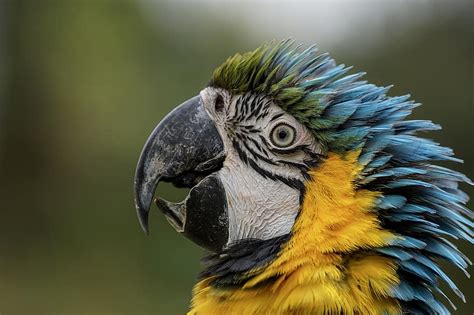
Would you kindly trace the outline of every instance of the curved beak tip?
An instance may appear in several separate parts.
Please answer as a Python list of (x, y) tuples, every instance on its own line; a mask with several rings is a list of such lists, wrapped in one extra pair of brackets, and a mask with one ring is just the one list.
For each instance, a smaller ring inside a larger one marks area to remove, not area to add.
[(140, 225), (145, 234), (148, 235), (149, 231), (148, 225), (149, 213), (149, 207), (151, 206), (145, 206), (138, 196), (137, 196), (135, 200), (135, 206)]
[(148, 212), (144, 217), (139, 220), (140, 222), (141, 227), (145, 235), (147, 235), (149, 234), (148, 221)]

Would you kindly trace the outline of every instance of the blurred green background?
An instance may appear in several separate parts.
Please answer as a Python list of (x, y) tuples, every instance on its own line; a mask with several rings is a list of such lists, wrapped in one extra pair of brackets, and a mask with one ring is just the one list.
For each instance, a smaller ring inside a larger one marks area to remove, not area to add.
[[(474, 18), (473, 1), (264, 1), (258, 2), (209, 0), (205, 1), (45, 1), (0, 0), (0, 314), (5, 315), (34, 315), (182, 314), (186, 311), (202, 251), (175, 233), (157, 213), (151, 215), (151, 235), (145, 237), (139, 227), (134, 210), (132, 189), (134, 170), (142, 145), (157, 122), (174, 106), (199, 92), (206, 84), (213, 69), (232, 53), (252, 49), (264, 41), (291, 37), (306, 44), (318, 43), (322, 51), (329, 51), (338, 61), (367, 72), (366, 79), (381, 85), (395, 84), (390, 95), (411, 93), (414, 99), (425, 104), (412, 117), (429, 119), (443, 125), (444, 130), (429, 136), (454, 149), (466, 163), (455, 167), (474, 179), (474, 146), (472, 126), (474, 119)], [(467, 305), (453, 297), (460, 309), (455, 314), (474, 314), (474, 285), (459, 270), (449, 270), (467, 296)], [(184, 192), (163, 186), (159, 191), (178, 200)], [(474, 247), (459, 242), (470, 258), (474, 258)], [(472, 187), (464, 187), (473, 196)]]

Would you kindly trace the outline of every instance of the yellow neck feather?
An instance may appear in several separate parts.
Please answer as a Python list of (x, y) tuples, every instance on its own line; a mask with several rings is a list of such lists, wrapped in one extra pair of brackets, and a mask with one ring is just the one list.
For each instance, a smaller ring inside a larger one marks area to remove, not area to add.
[[(382, 229), (373, 208), (379, 193), (366, 190), (359, 190), (353, 185), (360, 173), (362, 167), (357, 163), (358, 151), (344, 156), (332, 154), (316, 169), (310, 173), (311, 179), (306, 185), (306, 192), (301, 211), (292, 229), (292, 235), (275, 260), (259, 270), (251, 270), (254, 275), (239, 289), (223, 289), (210, 287), (211, 277), (200, 282), (195, 287), (191, 310), (189, 314), (197, 315), (218, 314), (366, 314), (401, 314), (400, 307), (395, 299), (388, 297), (388, 293), (399, 281), (394, 263), (389, 259), (363, 250), (387, 245), (395, 236), (388, 231)], [(268, 279), (277, 279), (268, 283)]]

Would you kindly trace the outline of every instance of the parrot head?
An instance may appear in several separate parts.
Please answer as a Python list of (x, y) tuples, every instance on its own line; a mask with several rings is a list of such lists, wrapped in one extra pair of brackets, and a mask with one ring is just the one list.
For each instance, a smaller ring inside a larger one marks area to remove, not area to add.
[(345, 75), (350, 68), (335, 63), (328, 54), (319, 54), (314, 46), (303, 50), (288, 40), (281, 43), (264, 45), (254, 51), (233, 56), (215, 70), (207, 87), (179, 106), (160, 122), (147, 141), (140, 157), (135, 178), (135, 205), (142, 228), (147, 232), (149, 212), (157, 186), (161, 181), (191, 189), (184, 201), (175, 203), (158, 196), (156, 204), (174, 229), (211, 253), (204, 262), (206, 266), (195, 289), (191, 314), (224, 313), (237, 314), (286, 313), (371, 314), (425, 311), (449, 312), (435, 296), (438, 279), (442, 279), (462, 298), (462, 294), (435, 261), (442, 258), (465, 270), (469, 261), (445, 236), (472, 241), (472, 213), (464, 206), (468, 198), (458, 187), (458, 182), (472, 183), (464, 175), (443, 167), (434, 165), (434, 161), (458, 161), (451, 151), (430, 140), (417, 137), (415, 132), (440, 129), (429, 121), (405, 119), (417, 105), (406, 96), (390, 97), (386, 95), (389, 88), (379, 87), (360, 80), (364, 73)]

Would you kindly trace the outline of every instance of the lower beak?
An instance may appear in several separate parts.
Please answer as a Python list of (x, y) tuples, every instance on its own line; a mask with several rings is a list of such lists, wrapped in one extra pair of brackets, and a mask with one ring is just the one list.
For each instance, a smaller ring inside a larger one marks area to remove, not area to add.
[(143, 148), (137, 167), (135, 179), (135, 205), (140, 223), (144, 231), (148, 233), (148, 219), (150, 206), (156, 189), (160, 181), (171, 182), (176, 186), (192, 188), (188, 196), (182, 203), (173, 203), (160, 198), (156, 200), (157, 205), (175, 229), (200, 245), (213, 251), (219, 250), (227, 240), (227, 229), (226, 220), (221, 220), (226, 210), (225, 194), (220, 181), (216, 173), (222, 166), (224, 155), (224, 145), (216, 127), (202, 104), (201, 98), (197, 96), (180, 105), (166, 117), (162, 121), (154, 130)]

